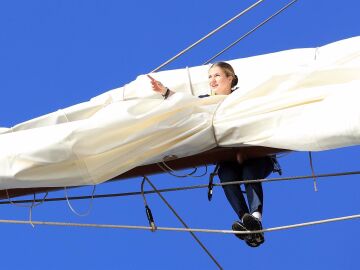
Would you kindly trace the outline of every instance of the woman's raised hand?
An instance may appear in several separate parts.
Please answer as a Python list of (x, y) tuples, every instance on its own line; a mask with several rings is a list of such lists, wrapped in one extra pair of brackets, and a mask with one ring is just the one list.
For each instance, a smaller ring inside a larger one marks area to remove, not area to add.
[(152, 88), (154, 91), (160, 93), (162, 95), (164, 95), (166, 93), (167, 89), (162, 83), (156, 80), (152, 77), (149, 75), (147, 75), (150, 80), (151, 80)]

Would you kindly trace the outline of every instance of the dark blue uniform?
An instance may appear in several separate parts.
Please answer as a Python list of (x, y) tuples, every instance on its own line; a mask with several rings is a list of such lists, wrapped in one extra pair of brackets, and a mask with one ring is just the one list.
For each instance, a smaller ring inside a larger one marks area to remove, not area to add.
[[(218, 175), (222, 183), (244, 180), (264, 179), (274, 170), (274, 163), (275, 159), (270, 157), (263, 157), (261, 158), (249, 159), (240, 164), (234, 161), (227, 161), (219, 163)], [(245, 187), (248, 203), (247, 205), (239, 184), (229, 185), (223, 186), (224, 191), (227, 198), (232, 207), (241, 221), (244, 213), (252, 213), (256, 211), (262, 213), (263, 207), (263, 191), (261, 183), (252, 183), (250, 184), (245, 184)], [(209, 95), (200, 95), (199, 98), (209, 97)]]

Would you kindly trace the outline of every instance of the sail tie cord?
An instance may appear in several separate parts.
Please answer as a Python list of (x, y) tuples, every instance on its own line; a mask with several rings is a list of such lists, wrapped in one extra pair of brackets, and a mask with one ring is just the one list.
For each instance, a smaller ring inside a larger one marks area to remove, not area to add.
[(193, 171), (192, 172), (181, 175), (180, 174), (176, 174), (176, 171), (167, 164), (166, 163), (166, 157), (160, 162), (162, 163), (157, 163), (158, 167), (164, 171), (164, 172), (169, 174), (172, 176), (179, 178), (193, 177), (194, 178), (200, 178), (206, 175), (208, 171), (208, 166), (209, 165), (205, 164), (205, 172), (199, 175), (195, 175), (198, 169), (198, 167), (193, 167)]
[(214, 141), (216, 145), (216, 147), (219, 147), (219, 143), (217, 139), (216, 134), (214, 123), (215, 116), (217, 112), (217, 111), (225, 99), (222, 100), (222, 101), (218, 103), (212, 115), (211, 122), (212, 133), (213, 135)]
[[(188, 174), (182, 175), (176, 175), (174, 170), (168, 166), (165, 162), (166, 157), (164, 157), (162, 161), (162, 165), (159, 163), (156, 164), (164, 171), (175, 177), (183, 178), (188, 177), (201, 177), (207, 174), (207, 165), (205, 174), (203, 174), (199, 176), (194, 176), (194, 174), (197, 170), (196, 166), (195, 168), (194, 166), (194, 171)], [(219, 147), (219, 143), (217, 139), (216, 132), (214, 124), (214, 122), (217, 111), (218, 110), (225, 99), (224, 97), (224, 99), (217, 103), (217, 104), (214, 111), (213, 112), (211, 118), (211, 128), (214, 141), (215, 145), (215, 147)]]
[[(86, 184), (88, 184), (88, 180), (86, 180), (87, 178), (90, 179), (91, 183), (96, 184), (90, 172), (88, 167), (83, 159), (79, 157), (79, 156), (74, 150), (73, 153), (76, 158), (78, 162), (76, 164), (77, 168), (82, 172), (82, 176), (83, 180)], [(66, 120), (68, 123), (70, 122), (67, 115), (63, 109), (58, 110), (63, 114), (66, 119)], [(86, 176), (84, 175), (85, 173), (86, 175)]]
[(179, 174), (175, 174), (175, 170), (174, 170), (167, 165), (164, 160), (160, 163), (161, 162), (157, 163), (158, 167), (164, 171), (172, 176), (179, 178), (181, 178), (192, 177), (197, 170), (197, 169), (198, 168), (194, 167), (192, 172), (181, 175)]
[(42, 204), (46, 199), (48, 195), (48, 192), (46, 192), (44, 196), (41, 200), (37, 200), (36, 197), (36, 193), (33, 193), (33, 200), (31, 200), (25, 203), (23, 202), (19, 202), (19, 203), (12, 201), (9, 194), (8, 189), (6, 189), (5, 192), (7, 196), (8, 203), (12, 205), (17, 207), (21, 207), (28, 208), (29, 210), (29, 222), (33, 228), (35, 227), (32, 221), (32, 219), (33, 209), (38, 206)]
[(80, 213), (74, 209), (70, 202), (67, 192), (67, 187), (64, 187), (65, 199), (66, 197), (67, 204), (70, 210), (76, 215), (80, 217), (84, 217), (89, 215), (91, 212), (93, 205), (94, 196), (96, 188), (96, 185), (93, 185), (93, 188), (91, 196), (90, 201), (88, 208), (85, 213)]

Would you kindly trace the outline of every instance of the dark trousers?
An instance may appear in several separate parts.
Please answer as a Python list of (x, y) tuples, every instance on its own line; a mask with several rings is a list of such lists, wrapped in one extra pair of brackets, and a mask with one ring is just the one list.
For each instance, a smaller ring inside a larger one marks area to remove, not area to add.
[[(264, 179), (273, 171), (273, 163), (269, 157), (265, 157), (263, 158), (259, 158), (248, 160), (241, 164), (232, 161), (219, 163), (219, 168), (218, 175), (222, 183), (244, 180)], [(232, 207), (241, 220), (243, 215), (246, 213), (252, 213), (256, 211), (262, 213), (263, 207), (263, 191), (261, 183), (254, 183), (250, 184), (245, 184), (245, 187), (249, 208), (243, 195), (239, 184), (236, 184), (223, 186), (224, 191), (227, 198)]]

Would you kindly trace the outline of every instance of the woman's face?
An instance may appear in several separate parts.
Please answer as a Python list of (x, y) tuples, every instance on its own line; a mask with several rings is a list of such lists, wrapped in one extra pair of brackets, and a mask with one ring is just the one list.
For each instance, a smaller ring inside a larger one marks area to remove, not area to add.
[(213, 93), (217, 94), (218, 95), (229, 95), (231, 92), (231, 87), (232, 79), (234, 79), (230, 76), (226, 76), (225, 72), (219, 67), (215, 66), (210, 69), (208, 73), (209, 85)]

